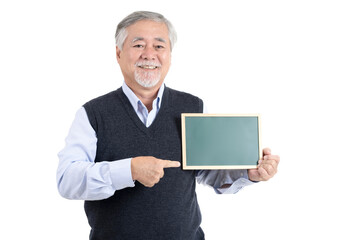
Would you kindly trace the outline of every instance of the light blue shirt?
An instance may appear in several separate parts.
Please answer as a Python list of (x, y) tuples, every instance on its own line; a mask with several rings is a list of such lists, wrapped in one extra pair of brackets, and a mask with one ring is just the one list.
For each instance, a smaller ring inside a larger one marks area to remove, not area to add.
[[(59, 192), (63, 197), (70, 199), (93, 200), (99, 200), (109, 198), (118, 190), (129, 187), (135, 186), (131, 173), (131, 158), (108, 162), (106, 161), (94, 163), (97, 146), (97, 141), (96, 132), (92, 128), (85, 110), (82, 106), (77, 112), (65, 142), (65, 148), (58, 153), (59, 163), (57, 173), (57, 184)], [(197, 172), (196, 182), (213, 187), (216, 193), (235, 193), (246, 186), (252, 184), (248, 179), (247, 170), (202, 170)], [(150, 112), (126, 84), (124, 83), (122, 87), (124, 93), (127, 97), (138, 116), (144, 124), (148, 127), (152, 124), (160, 108), (163, 94), (165, 86), (162, 84), (154, 101)], [(221, 189), (219, 188), (225, 184), (232, 184), (229, 188)]]

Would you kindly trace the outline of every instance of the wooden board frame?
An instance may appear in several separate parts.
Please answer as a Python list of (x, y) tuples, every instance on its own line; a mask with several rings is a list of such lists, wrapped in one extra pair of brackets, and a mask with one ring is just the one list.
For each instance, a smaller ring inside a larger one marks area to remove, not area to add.
[[(261, 146), (261, 133), (260, 118), (260, 114), (214, 114), (192, 113), (182, 113), (181, 116), (182, 139), (182, 168), (185, 170), (201, 170), (210, 169), (208, 170), (215, 169), (250, 169), (257, 168), (257, 164), (258, 160), (262, 157)], [(226, 117), (257, 117), (257, 125), (258, 153), (258, 158), (256, 164), (246, 165), (240, 163), (233, 165), (212, 165), (214, 164), (208, 165), (192, 165), (188, 164), (187, 159), (186, 133), (186, 117), (194, 118), (192, 117)]]

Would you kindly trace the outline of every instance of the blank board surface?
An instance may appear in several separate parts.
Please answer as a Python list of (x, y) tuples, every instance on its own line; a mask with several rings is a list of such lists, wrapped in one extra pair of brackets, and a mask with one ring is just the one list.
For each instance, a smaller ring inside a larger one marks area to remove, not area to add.
[(260, 115), (238, 115), (188, 114), (184, 113), (182, 116), (182, 141), (183, 169), (245, 169), (256, 168), (260, 155)]

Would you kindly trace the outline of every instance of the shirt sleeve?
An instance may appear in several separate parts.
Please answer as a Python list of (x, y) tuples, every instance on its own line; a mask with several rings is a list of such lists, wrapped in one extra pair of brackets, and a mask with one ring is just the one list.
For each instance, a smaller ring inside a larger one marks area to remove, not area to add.
[(65, 148), (58, 153), (59, 161), (57, 172), (57, 184), (60, 195), (67, 199), (98, 200), (105, 199), (113, 195), (116, 190), (135, 186), (131, 174), (131, 158), (108, 162), (104, 162), (94, 163), (97, 146), (97, 139), (96, 134), (88, 119), (85, 109), (82, 107), (76, 114), (68, 135), (65, 141)]
[[(247, 169), (242, 169), (240, 170), (201, 170), (197, 172), (197, 183), (205, 185), (212, 187), (217, 194), (234, 194), (236, 193), (245, 187), (254, 183), (248, 179)], [(230, 187), (224, 188), (221, 187), (225, 185), (230, 185)]]

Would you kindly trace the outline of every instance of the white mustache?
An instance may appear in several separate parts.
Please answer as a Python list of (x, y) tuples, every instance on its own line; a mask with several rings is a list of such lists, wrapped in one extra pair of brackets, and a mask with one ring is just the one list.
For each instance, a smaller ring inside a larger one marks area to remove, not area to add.
[(144, 66), (150, 66), (161, 67), (161, 64), (156, 62), (148, 61), (143, 61), (141, 62), (137, 62), (136, 61), (135, 66), (139, 67)]

